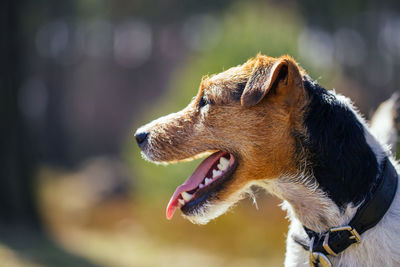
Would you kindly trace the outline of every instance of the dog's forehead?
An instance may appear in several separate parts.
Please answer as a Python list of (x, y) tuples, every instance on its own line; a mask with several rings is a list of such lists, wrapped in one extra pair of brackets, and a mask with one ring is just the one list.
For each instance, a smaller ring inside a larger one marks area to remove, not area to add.
[(210, 97), (214, 98), (215, 100), (220, 99), (224, 102), (235, 97), (236, 94), (240, 93), (240, 87), (244, 85), (247, 81), (251, 73), (252, 68), (245, 64), (234, 67), (232, 67), (222, 72), (203, 79), (201, 87), (203, 92)]
[(246, 68), (242, 65), (239, 66), (233, 67), (232, 67), (220, 73), (213, 75), (210, 79), (211, 82), (218, 83), (226, 81), (230, 81), (238, 79), (243, 77), (244, 76), (248, 76), (249, 73), (248, 72)]
[(257, 57), (249, 59), (248, 61), (241, 65), (236, 66), (228, 69), (220, 73), (212, 75), (211, 77), (207, 77), (203, 78), (201, 85), (201, 93), (206, 95), (215, 100), (221, 100), (221, 102), (228, 102), (233, 99), (235, 101), (239, 100), (242, 92), (246, 83), (253, 72), (254, 67), (261, 62), (266, 65), (271, 64), (276, 60), (275, 58), (258, 55)]
[(256, 59), (251, 59), (249, 60), (243, 64), (233, 67), (230, 68), (220, 73), (213, 75), (210, 79), (211, 82), (217, 83), (233, 81), (241, 81), (248, 78), (251, 74), (254, 66), (255, 60)]
[(212, 75), (207, 82), (214, 84), (220, 84), (224, 83), (235, 82), (239, 83), (244, 81), (248, 79), (251, 75), (255, 66), (261, 62), (264, 65), (268, 65), (273, 64), (276, 60), (276, 58), (264, 56), (259, 54), (257, 57), (249, 59), (248, 61), (242, 64), (228, 69), (220, 73)]

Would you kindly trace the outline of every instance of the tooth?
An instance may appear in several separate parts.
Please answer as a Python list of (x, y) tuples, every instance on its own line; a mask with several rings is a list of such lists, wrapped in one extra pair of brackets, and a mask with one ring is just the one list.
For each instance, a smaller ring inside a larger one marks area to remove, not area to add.
[(221, 163), (216, 166), (221, 170), (224, 171), (228, 168), (228, 165), (227, 164), (223, 164)]
[(178, 199), (179, 204), (183, 206), (185, 203), (186, 202), (182, 199)]
[(203, 188), (205, 185), (202, 183), (200, 183), (199, 186), (199, 188)]
[(221, 157), (220, 160), (220, 164), (222, 164), (224, 166), (228, 166), (229, 164), (229, 160), (224, 157)]
[(210, 178), (205, 178), (205, 182), (204, 180), (205, 185), (207, 185), (211, 183), (212, 181), (212, 179)]
[(230, 163), (224, 163), (226, 162), (218, 164), (223, 166), (222, 167), (222, 168), (220, 169), (225, 170), (228, 168), (229, 164)]
[(186, 192), (182, 192), (181, 194), (183, 199), (187, 202), (190, 201), (193, 195)]
[(213, 178), (214, 178), (220, 175), (222, 172), (218, 170), (213, 170)]

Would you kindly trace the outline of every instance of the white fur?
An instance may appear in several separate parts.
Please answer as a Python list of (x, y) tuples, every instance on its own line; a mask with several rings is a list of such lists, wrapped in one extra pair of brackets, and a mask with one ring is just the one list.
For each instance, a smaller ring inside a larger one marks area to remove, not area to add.
[[(269, 191), (284, 199), (282, 206), (286, 211), (291, 222), (287, 238), (287, 248), (285, 260), (285, 266), (309, 266), (309, 254), (298, 244), (294, 242), (292, 236), (298, 237), (309, 240), (304, 230), (303, 225), (315, 230), (322, 232), (327, 230), (331, 227), (343, 226), (347, 224), (355, 214), (358, 207), (353, 207), (353, 205), (348, 205), (344, 212), (341, 212), (335, 204), (318, 189), (306, 186), (300, 183), (290, 183), (285, 179), (280, 178), (273, 182), (266, 183), (264, 187)], [(362, 234), (362, 239), (360, 244), (354, 244), (336, 257), (329, 256), (333, 266), (400, 266), (400, 198), (398, 189), (394, 200), (388, 211), (383, 218), (376, 226)], [(319, 219), (321, 216), (328, 220), (321, 222)], [(392, 164), (397, 165), (392, 159)]]
[(306, 240), (309, 240), (304, 230), (303, 225), (316, 231), (322, 232), (326, 231), (330, 228), (345, 225), (349, 222), (358, 208), (349, 203), (344, 212), (341, 212), (337, 205), (320, 190), (316, 181), (311, 183), (306, 181), (313, 181), (312, 177), (306, 177), (303, 173), (299, 179), (296, 177), (284, 177), (271, 181), (267, 181), (263, 184), (258, 184), (272, 193), (283, 199), (282, 208), (287, 211), (287, 216), (291, 222), (287, 239), (287, 248), (285, 260), (285, 266), (309, 266), (308, 258), (308, 252), (293, 240), (292, 235)]
[[(285, 260), (285, 266), (309, 266), (309, 253), (292, 239), (293, 235), (307, 240), (308, 238), (304, 230), (303, 225), (322, 232), (327, 230), (330, 227), (344, 226), (349, 222), (354, 215), (358, 207), (353, 207), (350, 203), (343, 213), (339, 211), (338, 207), (327, 197), (317, 189), (318, 185), (310, 186), (305, 186), (301, 183), (285, 183), (281, 178), (274, 182), (274, 189), (270, 190), (285, 200), (282, 206), (287, 212), (291, 222), (287, 239), (287, 250)], [(328, 256), (334, 266), (400, 266), (400, 202), (399, 189), (398, 187), (395, 198), (388, 211), (383, 218), (376, 226), (362, 234), (361, 238), (361, 243), (352, 245), (336, 257)], [(375, 138), (365, 127), (365, 136), (368, 143), (376, 155), (379, 163), (389, 153)], [(317, 220), (318, 216), (323, 216), (328, 219), (327, 223), (323, 223)], [(392, 157), (391, 160), (399, 173), (399, 167)]]
[[(275, 183), (274, 188), (275, 193), (286, 200), (283, 202), (282, 206), (286, 211), (291, 222), (287, 238), (287, 248), (285, 260), (285, 266), (309, 266), (308, 252), (293, 240), (292, 235), (308, 240), (308, 238), (304, 230), (303, 225), (322, 232), (331, 227), (343, 226), (347, 224), (354, 215), (358, 207), (353, 207), (350, 203), (344, 212), (340, 212), (337, 206), (327, 197), (317, 189), (314, 191), (300, 184), (281, 182), (279, 178)], [(336, 257), (329, 256), (333, 266), (400, 266), (400, 198), (398, 193), (398, 189), (394, 200), (389, 210), (381, 221), (373, 228), (362, 234), (362, 240), (360, 244), (354, 244)], [(326, 223), (317, 220), (321, 216), (328, 219)], [(267, 189), (271, 190), (271, 185), (267, 185)]]
[(224, 201), (218, 201), (218, 203), (208, 202), (204, 204), (197, 210), (195, 214), (187, 215), (182, 215), (186, 218), (189, 219), (192, 223), (199, 224), (203, 225), (225, 213), (238, 202), (246, 196), (246, 194), (251, 194), (249, 192), (251, 184), (247, 185), (240, 190), (231, 195), (229, 198)]

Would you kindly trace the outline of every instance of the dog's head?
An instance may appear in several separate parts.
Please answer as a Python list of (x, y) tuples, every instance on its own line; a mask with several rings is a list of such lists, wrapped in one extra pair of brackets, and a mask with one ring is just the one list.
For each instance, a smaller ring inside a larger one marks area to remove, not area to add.
[(196, 223), (205, 223), (223, 213), (234, 203), (241, 198), (242, 193), (255, 181), (272, 179), (297, 172), (294, 132), (302, 132), (302, 121), (306, 97), (303, 86), (302, 77), (303, 73), (292, 58), (286, 56), (278, 58), (273, 58), (259, 55), (243, 64), (229, 69), (219, 74), (202, 79), (197, 95), (185, 109), (158, 119), (138, 129), (135, 136), (145, 158), (154, 162), (174, 162), (191, 159), (205, 153), (212, 154), (205, 159), (184, 184), (178, 187), (171, 199), (167, 209), (167, 217), (171, 218), (176, 208), (180, 207), (184, 215)]

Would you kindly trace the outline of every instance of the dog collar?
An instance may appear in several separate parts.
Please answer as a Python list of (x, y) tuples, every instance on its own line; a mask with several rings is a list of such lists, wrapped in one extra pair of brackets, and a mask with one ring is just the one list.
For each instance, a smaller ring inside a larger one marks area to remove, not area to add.
[(368, 195), (363, 203), (357, 211), (353, 219), (345, 226), (333, 228), (323, 233), (317, 233), (303, 226), (310, 240), (310, 246), (294, 236), (293, 237), (294, 241), (310, 252), (310, 266), (332, 266), (327, 255), (336, 256), (353, 244), (361, 242), (361, 234), (373, 227), (381, 220), (389, 208), (394, 198), (397, 189), (398, 179), (398, 174), (388, 158), (386, 156), (382, 164), (381, 173), (374, 188)]

